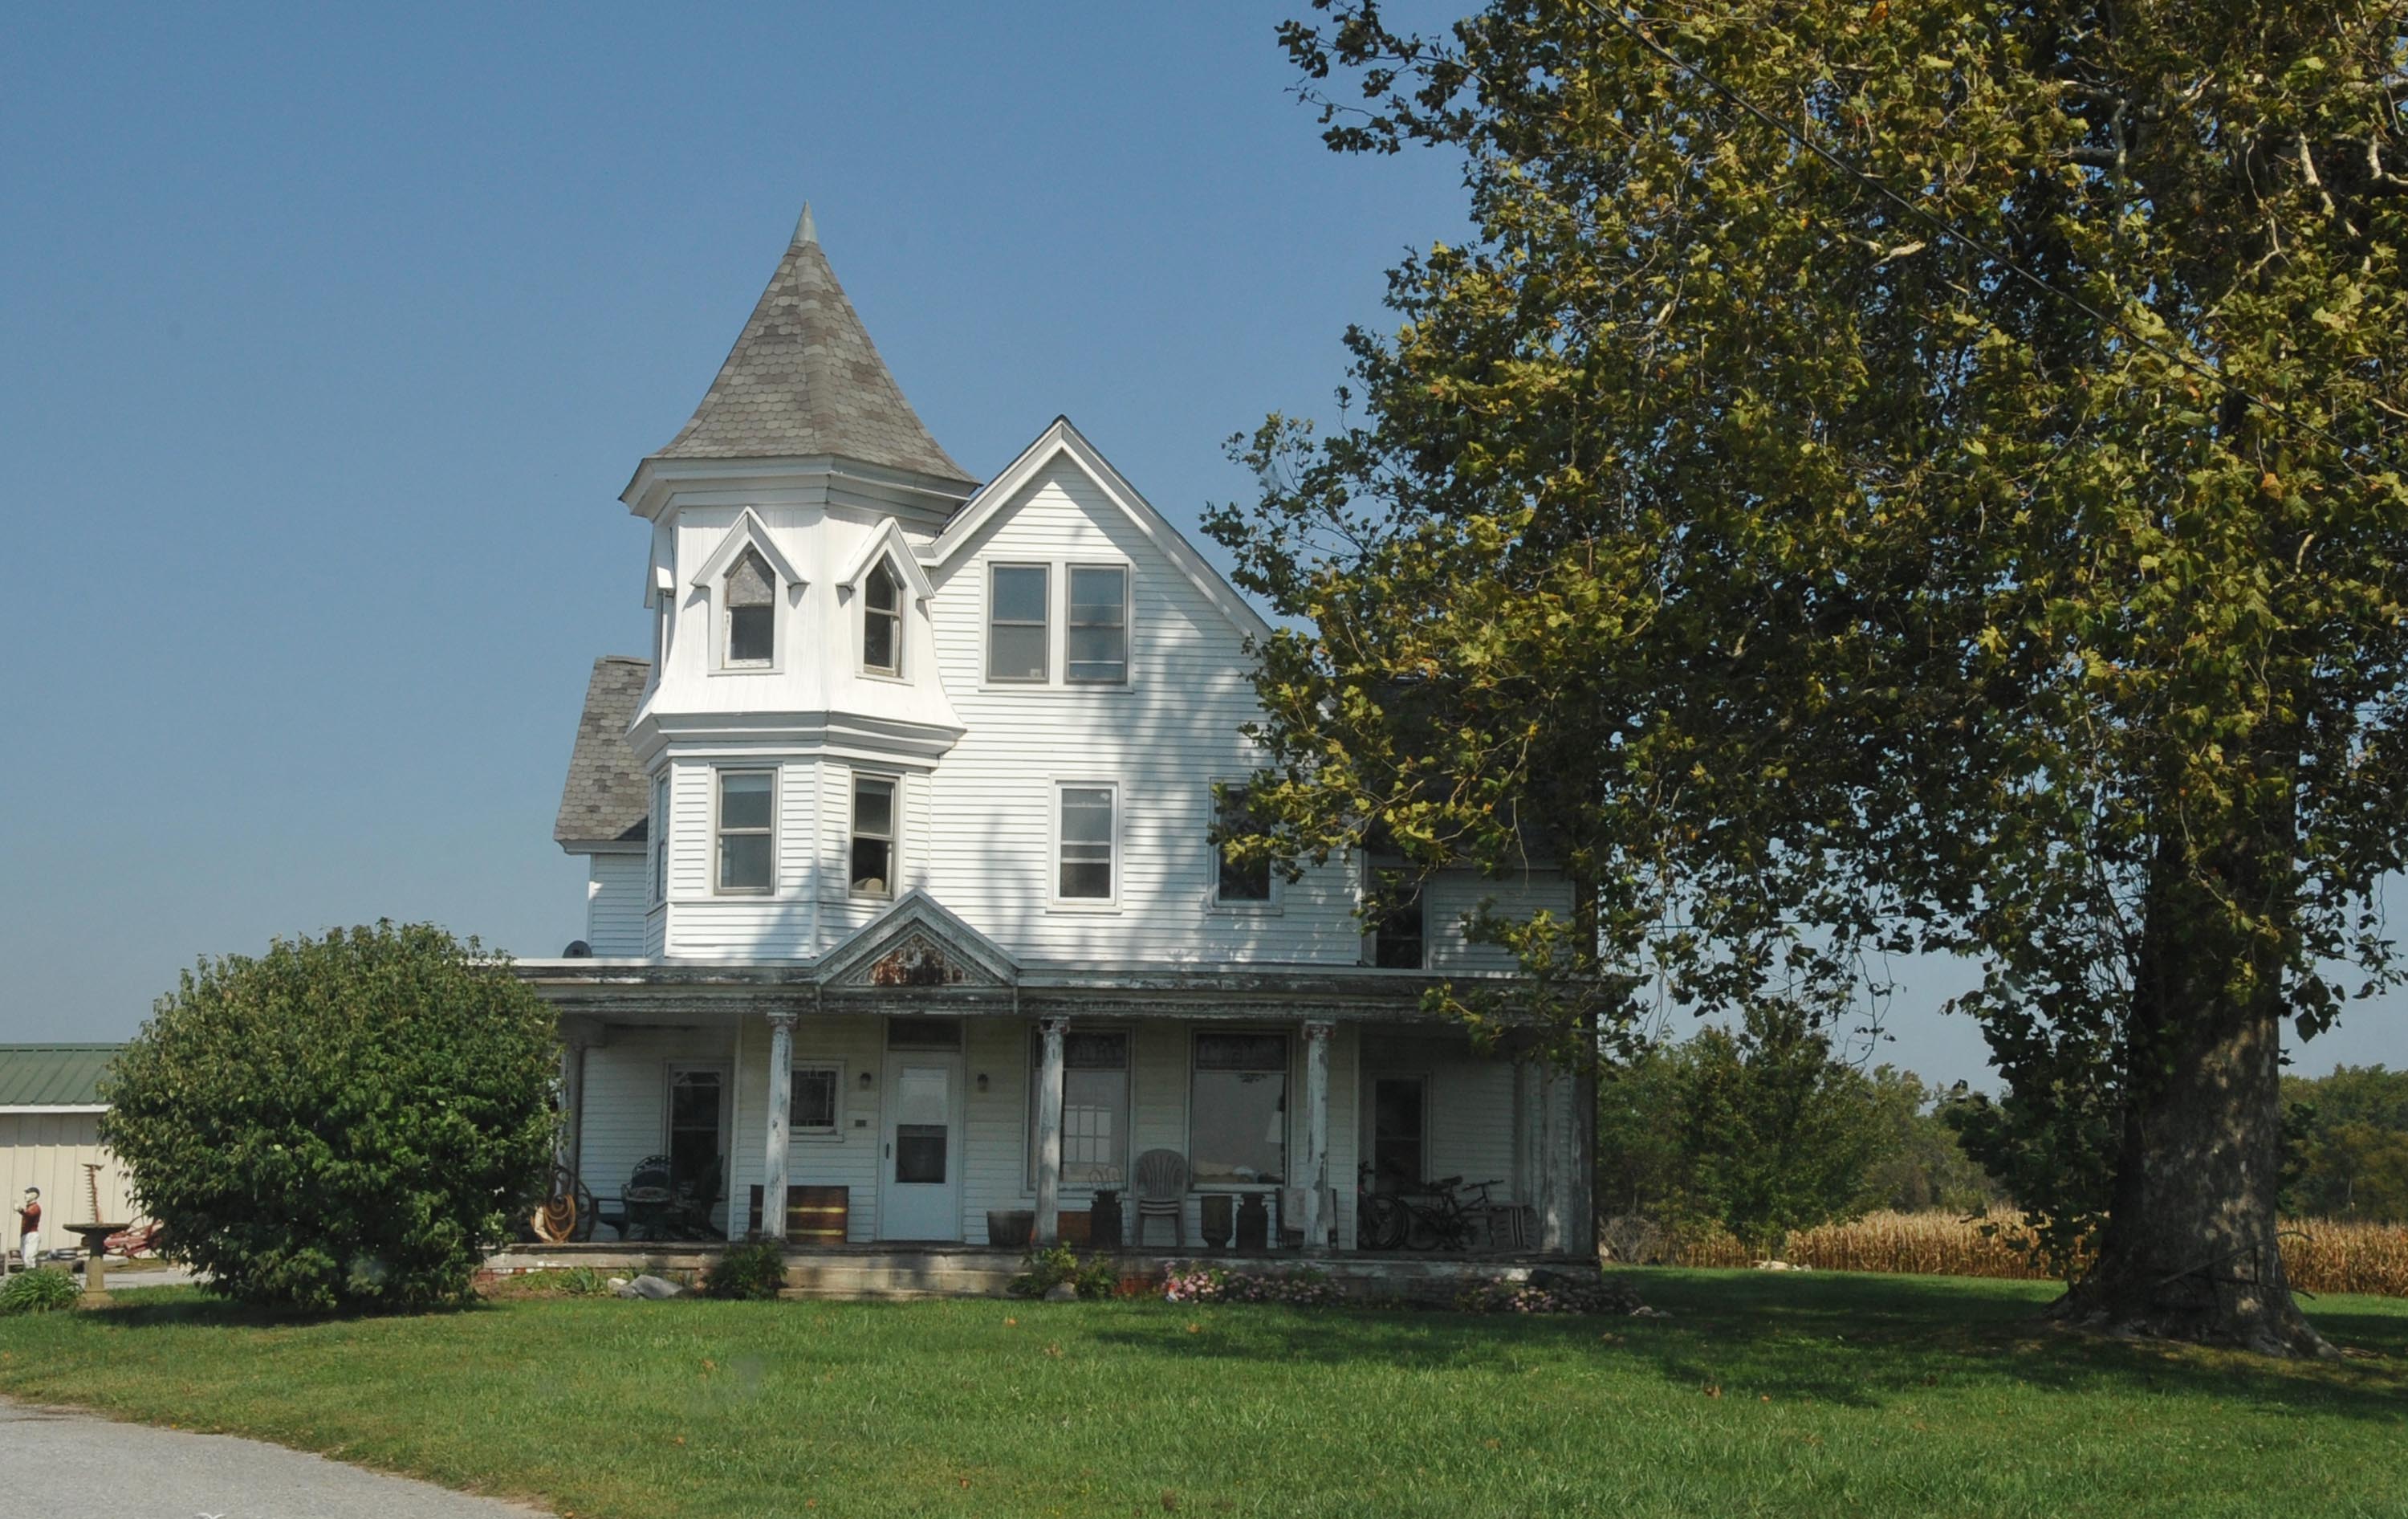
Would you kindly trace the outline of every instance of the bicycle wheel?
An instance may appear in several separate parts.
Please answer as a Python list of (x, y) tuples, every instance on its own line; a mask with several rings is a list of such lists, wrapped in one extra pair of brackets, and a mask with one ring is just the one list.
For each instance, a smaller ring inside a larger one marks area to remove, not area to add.
[(1439, 1248), (1443, 1240), (1438, 1223), (1418, 1210), (1408, 1210), (1409, 1223), (1407, 1227), (1405, 1244), (1409, 1250), (1427, 1252)]
[(1364, 1198), (1360, 1211), (1358, 1229), (1358, 1248), (1374, 1251), (1395, 1250), (1404, 1242), (1406, 1232), (1405, 1211), (1394, 1197), (1384, 1194), (1374, 1194)]

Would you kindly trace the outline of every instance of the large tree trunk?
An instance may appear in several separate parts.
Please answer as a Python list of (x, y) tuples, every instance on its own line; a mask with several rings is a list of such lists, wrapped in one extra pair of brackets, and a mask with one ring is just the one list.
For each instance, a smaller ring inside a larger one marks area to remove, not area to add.
[(2282, 955), (2270, 936), (2242, 931), (2218, 895), (2267, 908), (2288, 872), (2287, 851), (2225, 853), (2214, 870), (2197, 872), (2178, 842), (2167, 841), (2150, 894), (2124, 1056), (2125, 1118), (2110, 1215), (2093, 1270), (2057, 1306), (2058, 1316), (2112, 1332), (2177, 1339), (2281, 1355), (2331, 1354), (2295, 1304), (2279, 1253), (2277, 1202), (2281, 1142), (2279, 1059), (2284, 1005)]

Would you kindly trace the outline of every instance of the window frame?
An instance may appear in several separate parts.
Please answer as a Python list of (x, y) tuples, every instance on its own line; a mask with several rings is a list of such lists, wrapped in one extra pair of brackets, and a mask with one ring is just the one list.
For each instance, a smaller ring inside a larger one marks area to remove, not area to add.
[(663, 907), (667, 901), (668, 819), (671, 792), (671, 773), (666, 769), (652, 781), (652, 810), (648, 823), (648, 909)]
[[(1373, 921), (1365, 923), (1362, 943), (1362, 963), (1366, 967), (1426, 973), (1432, 968), (1433, 955), (1429, 897), (1431, 880), (1425, 875), (1415, 893), (1415, 901), (1419, 910), (1421, 953), (1419, 963), (1416, 967), (1381, 967), (1379, 953), (1380, 923)], [(1362, 898), (1367, 904), (1374, 894), (1378, 878), (1383, 874), (1411, 873), (1411, 867), (1368, 864)]]
[[(910, 604), (910, 587), (893, 566), (891, 553), (881, 553), (859, 581), (856, 629), (859, 640), (858, 672), (870, 678), (908, 681), (906, 646), (909, 623), (905, 612)], [(890, 667), (874, 665), (868, 660), (868, 624), (871, 617), (890, 618), (893, 627), (891, 646), (894, 663)], [(870, 601), (870, 587), (881, 573), (885, 576), (894, 593), (894, 608), (886, 612), (874, 609)]]
[[(747, 543), (708, 586), (714, 602), (714, 620), (719, 635), (713, 646), (713, 673), (738, 675), (776, 674), (781, 668), (785, 618), (781, 614), (787, 585), (770, 557), (757, 543)], [(768, 583), (769, 652), (766, 660), (735, 660), (731, 653), (733, 610), (728, 599), (729, 580), (747, 557), (757, 558)]]
[[(982, 625), (982, 685), (1009, 687), (1033, 687), (1053, 684), (1056, 656), (1055, 640), (1053, 634), (1056, 577), (1053, 561), (998, 559), (987, 561), (983, 582), (985, 597)], [(1041, 622), (1033, 624), (1025, 620), (1013, 620), (1006, 624), (996, 614), (996, 572), (1008, 569), (1036, 570), (1045, 576), (1044, 613)], [(1014, 627), (1039, 626), (1043, 643), (1039, 672), (1037, 676), (997, 675), (995, 667), (996, 647), (995, 630), (999, 623)]]
[[(854, 767), (848, 792), (848, 811), (844, 870), (849, 900), (890, 901), (899, 895), (897, 881), (900, 872), (904, 791), (901, 773)], [(859, 790), (864, 781), (885, 784), (889, 792), (889, 833), (883, 838), (889, 853), (885, 890), (875, 893), (860, 890), (853, 883), (853, 845), (861, 836), (858, 809)]]
[[(710, 895), (715, 897), (772, 897), (779, 895), (780, 867), (779, 815), (782, 790), (781, 769), (778, 766), (727, 765), (711, 767), (711, 822), (710, 872)], [(724, 839), (728, 837), (722, 815), (724, 779), (741, 775), (764, 775), (769, 779), (768, 822), (766, 830), (747, 827), (738, 831), (743, 838), (765, 832), (769, 839), (769, 883), (762, 887), (729, 887), (723, 885), (722, 860)]]
[[(1122, 1111), (1123, 1179), (1114, 1188), (1126, 1193), (1133, 1185), (1133, 1171), (1137, 1154), (1133, 1125), (1137, 1108), (1136, 1096), (1137, 1034), (1133, 1025), (1119, 1024), (1091, 1025), (1080, 1020), (1071, 1033), (1117, 1036), (1124, 1043), (1124, 1086)], [(1026, 1195), (1033, 1197), (1037, 1183), (1037, 1112), (1039, 1096), (1038, 1080), (1042, 1059), (1042, 1030), (1032, 1025), (1030, 1055), (1026, 1070), (1024, 1125)], [(1094, 1186), (1064, 1181), (1059, 1184), (1061, 1195), (1093, 1196)], [(1068, 1069), (1066, 1057), (1066, 1091)]]
[[(1187, 1125), (1185, 1154), (1189, 1166), (1189, 1191), (1270, 1193), (1290, 1184), (1293, 1159), (1291, 1140), (1295, 1114), (1288, 1102), (1295, 1091), (1297, 1061), (1297, 1040), (1293, 1030), (1276, 1025), (1204, 1025), (1189, 1029), (1187, 1073), (1186, 1112)], [(1280, 1108), (1282, 1118), (1280, 1145), (1282, 1176), (1280, 1181), (1264, 1182), (1199, 1181), (1196, 1168), (1196, 1080), (1205, 1072), (1197, 1056), (1197, 1041), (1210, 1035), (1240, 1035), (1279, 1038), (1283, 1054)]]
[(1251, 790), (1251, 778), (1214, 777), (1206, 783), (1206, 901), (1211, 911), (1241, 915), (1279, 914), (1283, 909), (1283, 880), (1280, 871), (1266, 861), (1267, 895), (1259, 898), (1227, 898), (1221, 895), (1222, 848), (1211, 836), (1220, 824), (1223, 795)]
[[(1063, 561), (1061, 610), (1063, 630), (1059, 673), (1061, 685), (1108, 689), (1125, 689), (1133, 683), (1134, 660), (1133, 612), (1135, 573), (1125, 559), (1076, 559)], [(1120, 575), (1122, 588), (1120, 630), (1122, 640), (1121, 674), (1115, 679), (1073, 678), (1070, 674), (1071, 595), (1071, 584), (1080, 570), (1112, 570)]]
[[(1049, 784), (1049, 841), (1046, 863), (1046, 902), (1049, 912), (1118, 912), (1124, 885), (1125, 813), (1122, 784), (1116, 780), (1055, 776)], [(1112, 799), (1110, 848), (1111, 892), (1103, 897), (1067, 897), (1060, 895), (1063, 840), (1062, 817), (1065, 792), (1072, 789), (1107, 791)]]
[[(836, 1059), (796, 1058), (790, 1067), (789, 1111), (789, 1138), (815, 1142), (840, 1142), (844, 1135), (846, 1063)], [(793, 1121), (794, 1094), (798, 1090), (798, 1080), (805, 1072), (828, 1075), (831, 1081), (831, 1114), (827, 1127), (796, 1125)]]

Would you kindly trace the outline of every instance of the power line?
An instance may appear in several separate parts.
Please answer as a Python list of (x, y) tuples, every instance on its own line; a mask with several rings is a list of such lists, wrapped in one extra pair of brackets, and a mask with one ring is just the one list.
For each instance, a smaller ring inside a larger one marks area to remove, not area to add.
[[(2287, 408), (2248, 390), (2215, 367), (2161, 345), (2123, 319), (2096, 308), (2077, 294), (2056, 286), (2018, 264), (1998, 248), (1968, 234), (1762, 108), (1740, 92), (1699, 66), (1684, 60), (1655, 40), (1642, 26), (1617, 8), (1607, 8), (1591, 0), (1577, 0), (1582, 7), (1612, 22), (1645, 50), (1865, 188), (1871, 190), (1942, 236), (1975, 251), (2046, 295), (2061, 300), (2152, 352), (2263, 409), (2297, 428), (2332, 443), (2347, 455), (2367, 452), (2363, 446), (2346, 441), (2326, 429), (2294, 415)], [(2369, 459), (2380, 466), (2382, 461), (2369, 452)]]

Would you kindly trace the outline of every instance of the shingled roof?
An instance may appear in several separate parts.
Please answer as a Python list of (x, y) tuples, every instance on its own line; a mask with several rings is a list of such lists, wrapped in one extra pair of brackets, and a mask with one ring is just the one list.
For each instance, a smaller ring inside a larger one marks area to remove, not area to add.
[(832, 455), (954, 480), (972, 480), (935, 440), (917, 416), (872, 343), (818, 243), (810, 209), (806, 206), (791, 243), (738, 340), (694, 415), (656, 458), (711, 459)]
[(555, 840), (565, 846), (611, 842), (640, 843), (647, 838), (649, 807), (643, 774), (625, 736), (638, 709), (651, 668), (650, 661), (627, 656), (605, 656), (595, 661), (554, 830)]

